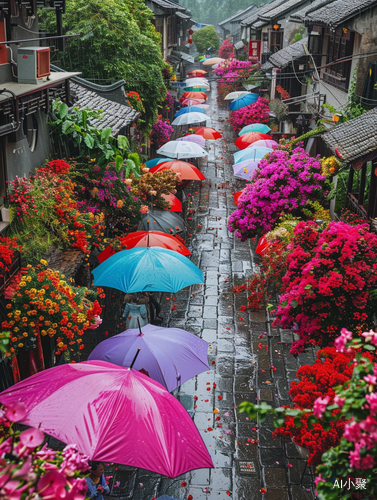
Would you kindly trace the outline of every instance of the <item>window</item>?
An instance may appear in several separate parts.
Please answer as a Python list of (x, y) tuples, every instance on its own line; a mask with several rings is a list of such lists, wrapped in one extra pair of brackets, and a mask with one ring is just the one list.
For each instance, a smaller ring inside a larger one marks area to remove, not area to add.
[[(327, 45), (326, 56), (326, 65), (337, 61), (341, 59), (349, 59), (353, 52), (354, 32), (340, 28), (339, 27), (336, 31), (332, 32), (328, 28), (325, 32), (325, 48)], [(322, 74), (324, 80), (334, 86), (346, 91), (348, 90), (352, 60), (346, 60), (336, 64), (332, 64), (324, 69), (323, 76)]]
[(269, 49), (271, 53), (274, 53), (282, 49), (283, 35), (283, 30), (276, 30), (278, 31), (273, 30), (269, 30)]

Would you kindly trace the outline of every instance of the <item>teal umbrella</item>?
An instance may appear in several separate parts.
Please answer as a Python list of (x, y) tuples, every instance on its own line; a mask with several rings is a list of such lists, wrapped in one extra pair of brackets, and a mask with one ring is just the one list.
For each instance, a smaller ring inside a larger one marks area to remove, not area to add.
[(161, 163), (174, 160), (175, 159), (169, 158), (154, 158), (156, 159), (147, 160), (145, 164), (147, 168), (151, 168)]
[(203, 283), (203, 272), (186, 257), (177, 252), (158, 247), (134, 247), (134, 248), (118, 252), (107, 259), (99, 266), (92, 271), (94, 278), (94, 286), (101, 286), (114, 288), (127, 293), (150, 291), (170, 292), (174, 293), (191, 285)]
[(270, 127), (265, 124), (256, 123), (252, 124), (249, 124), (242, 128), (238, 135), (240, 136), (246, 133), (251, 132), (257, 132), (267, 134), (271, 131)]

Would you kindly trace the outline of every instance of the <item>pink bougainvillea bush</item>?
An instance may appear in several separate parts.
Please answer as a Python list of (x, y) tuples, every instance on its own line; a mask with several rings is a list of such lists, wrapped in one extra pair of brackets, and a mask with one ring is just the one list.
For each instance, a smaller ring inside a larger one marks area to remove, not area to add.
[[(364, 350), (375, 352), (377, 344), (377, 333), (371, 330), (354, 337), (350, 331), (343, 329), (340, 336), (335, 341), (335, 346), (339, 352), (353, 354), (353, 371), (351, 380), (342, 386), (335, 389), (334, 405), (327, 398), (318, 398), (314, 404), (314, 416), (319, 420), (329, 425), (335, 420), (343, 419), (347, 421), (340, 444), (324, 453), (322, 457), (322, 463), (317, 469), (318, 476), (315, 481), (319, 498), (327, 500), (337, 499), (340, 491), (342, 500), (351, 498), (370, 499), (377, 498), (376, 468), (377, 464), (377, 364), (374, 359), (369, 359), (362, 354)], [(340, 490), (334, 486), (334, 476), (338, 480), (338, 485), (348, 483), (350, 488)], [(333, 409), (340, 409), (339, 413), (334, 417)]]
[(26, 415), (26, 407), (21, 401), (0, 411), (0, 500), (82, 500), (86, 499), (87, 485), (84, 476), (89, 473), (88, 458), (77, 451), (76, 445), (68, 445), (61, 451), (55, 451), (44, 445), (45, 435), (40, 429), (30, 428), (21, 432), (14, 427), (14, 423), (24, 419)]
[(278, 308), (276, 312), (277, 321), (282, 327), (294, 329), (301, 339), (292, 344), (291, 353), (297, 354), (310, 344), (325, 346), (333, 343), (342, 328), (348, 328), (360, 332), (373, 326), (375, 312), (377, 308), (377, 235), (369, 231), (367, 224), (354, 226), (341, 222), (332, 222), (326, 226), (310, 221), (306, 222), (302, 221), (295, 228), (293, 241), (289, 244), (290, 252), (287, 259), (288, 270), (283, 279), (284, 292), (280, 295)]
[(248, 61), (239, 61), (236, 59), (231, 58), (220, 64), (218, 68), (212, 71), (220, 78), (217, 80), (218, 92), (218, 99), (223, 100), (227, 94), (234, 91), (243, 89), (242, 84), (243, 81), (247, 80), (251, 73), (256, 70), (259, 66), (255, 65)]
[(240, 108), (239, 110), (233, 111), (230, 113), (229, 122), (232, 124), (234, 131), (239, 132), (244, 126), (255, 123), (269, 123), (269, 112), (268, 99), (263, 98), (259, 97), (256, 102), (248, 106)]
[(174, 130), (172, 126), (166, 120), (158, 119), (152, 127), (152, 130), (150, 136), (152, 143), (160, 148), (164, 144), (169, 141), (172, 134)]
[(228, 59), (234, 57), (234, 46), (231, 41), (230, 39), (225, 39), (223, 43), (219, 50), (219, 57), (224, 59)]
[(304, 207), (309, 200), (321, 199), (327, 194), (324, 188), (325, 176), (320, 175), (321, 165), (319, 159), (311, 157), (301, 147), (297, 147), (291, 152), (284, 150), (276, 150), (260, 161), (259, 167), (254, 173), (250, 183), (245, 188), (239, 200), (237, 209), (231, 215), (228, 221), (228, 229), (243, 241), (268, 232), (275, 226), (283, 212), (292, 214), (297, 217), (305, 217), (308, 207)]

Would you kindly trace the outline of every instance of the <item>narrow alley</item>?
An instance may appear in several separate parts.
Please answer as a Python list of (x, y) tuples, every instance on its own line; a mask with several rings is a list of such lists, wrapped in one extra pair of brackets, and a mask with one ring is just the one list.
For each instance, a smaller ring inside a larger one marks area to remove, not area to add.
[[(179, 499), (208, 500), (260, 500), (265, 488), (264, 500), (309, 500), (313, 497), (311, 491), (312, 479), (303, 459), (291, 442), (283, 444), (279, 438), (272, 439), (273, 423), (268, 419), (260, 428), (257, 422), (249, 420), (246, 413), (237, 413), (237, 406), (243, 401), (265, 401), (276, 406), (290, 403), (288, 394), (289, 384), (295, 377), (299, 365), (297, 360), (288, 354), (293, 338), (291, 332), (281, 332), (267, 325), (265, 312), (240, 312), (240, 306), (247, 304), (245, 292), (233, 293), (233, 287), (242, 284), (258, 267), (258, 257), (253, 250), (253, 242), (242, 242), (227, 231), (227, 218), (235, 208), (232, 193), (244, 188), (244, 182), (234, 178), (232, 170), (232, 153), (236, 151), (234, 144), (235, 135), (227, 119), (229, 115), (228, 109), (218, 106), (216, 82), (212, 81), (208, 101), (210, 105), (211, 126), (223, 134), (222, 140), (208, 141), (209, 157), (201, 160), (201, 170), (206, 177), (206, 181), (194, 183), (186, 189), (187, 203), (188, 246), (192, 252), (192, 260), (204, 272), (205, 284), (192, 286), (173, 295), (163, 296), (164, 326), (181, 328), (200, 336), (210, 344), (209, 361), (211, 369), (183, 384), (177, 396), (193, 418), (211, 455), (216, 469), (197, 470), (174, 479), (165, 478), (153, 473), (124, 466), (114, 467), (109, 464), (108, 473), (114, 475), (111, 495), (123, 499), (148, 500), (163, 494)], [(300, 363), (314, 362), (313, 353), (300, 356)]]

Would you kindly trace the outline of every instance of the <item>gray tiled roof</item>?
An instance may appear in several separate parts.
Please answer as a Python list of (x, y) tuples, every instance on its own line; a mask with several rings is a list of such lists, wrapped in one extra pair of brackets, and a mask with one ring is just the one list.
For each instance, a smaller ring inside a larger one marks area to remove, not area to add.
[(261, 70), (265, 72), (270, 70), (275, 67), (280, 68), (284, 68), (292, 62), (292, 58), (295, 60), (305, 55), (303, 44), (308, 45), (308, 37), (305, 37), (299, 41), (292, 44), (271, 55), (269, 59), (266, 63), (261, 66)]
[(359, 14), (366, 9), (377, 6), (376, 0), (341, 0), (329, 1), (317, 0), (312, 4), (291, 16), (291, 21), (299, 20), (307, 25), (312, 24), (321, 24), (331, 26), (336, 26)]
[(270, 21), (275, 19), (279, 19), (280, 16), (282, 16), (291, 10), (299, 7), (308, 0), (289, 0), (273, 8), (271, 8), (264, 12), (259, 14), (258, 17), (261, 20), (266, 21)]
[(219, 23), (219, 26), (221, 26), (226, 23), (231, 21), (234, 19), (239, 20), (239, 18), (241, 18), (245, 17), (250, 14), (250, 10), (256, 10), (254, 9), (258, 7), (256, 5), (252, 4), (242, 11), (232, 15), (232, 16)]
[(187, 15), (183, 13), (178, 11), (178, 12), (175, 13), (175, 15), (181, 18), (186, 20), (190, 19), (190, 15)]
[(88, 107), (95, 110), (102, 110), (102, 119), (91, 120), (91, 124), (101, 130), (110, 127), (114, 135), (118, 135), (123, 128), (132, 123), (138, 118), (139, 113), (131, 107), (125, 104), (121, 104), (110, 100), (100, 96), (96, 93), (76, 83), (70, 82), (71, 95), (74, 99), (74, 105), (84, 109)]
[(262, 15), (272, 9), (273, 9), (286, 2), (286, 0), (275, 0), (273, 1), (268, 3), (264, 5), (257, 10), (255, 10), (250, 14), (244, 17), (241, 21), (241, 25), (246, 26), (247, 26), (251, 25), (257, 21), (258, 21), (259, 16)]
[(160, 7), (168, 9), (173, 9), (180, 10), (184, 11), (187, 10), (186, 8), (174, 2), (167, 0), (149, 0), (154, 3)]
[(377, 130), (376, 126), (377, 120), (377, 107), (372, 110), (342, 124), (335, 126), (334, 129), (322, 136), (327, 145), (331, 148), (332, 151), (338, 150), (342, 158), (347, 161), (352, 161), (364, 156), (377, 148)]

